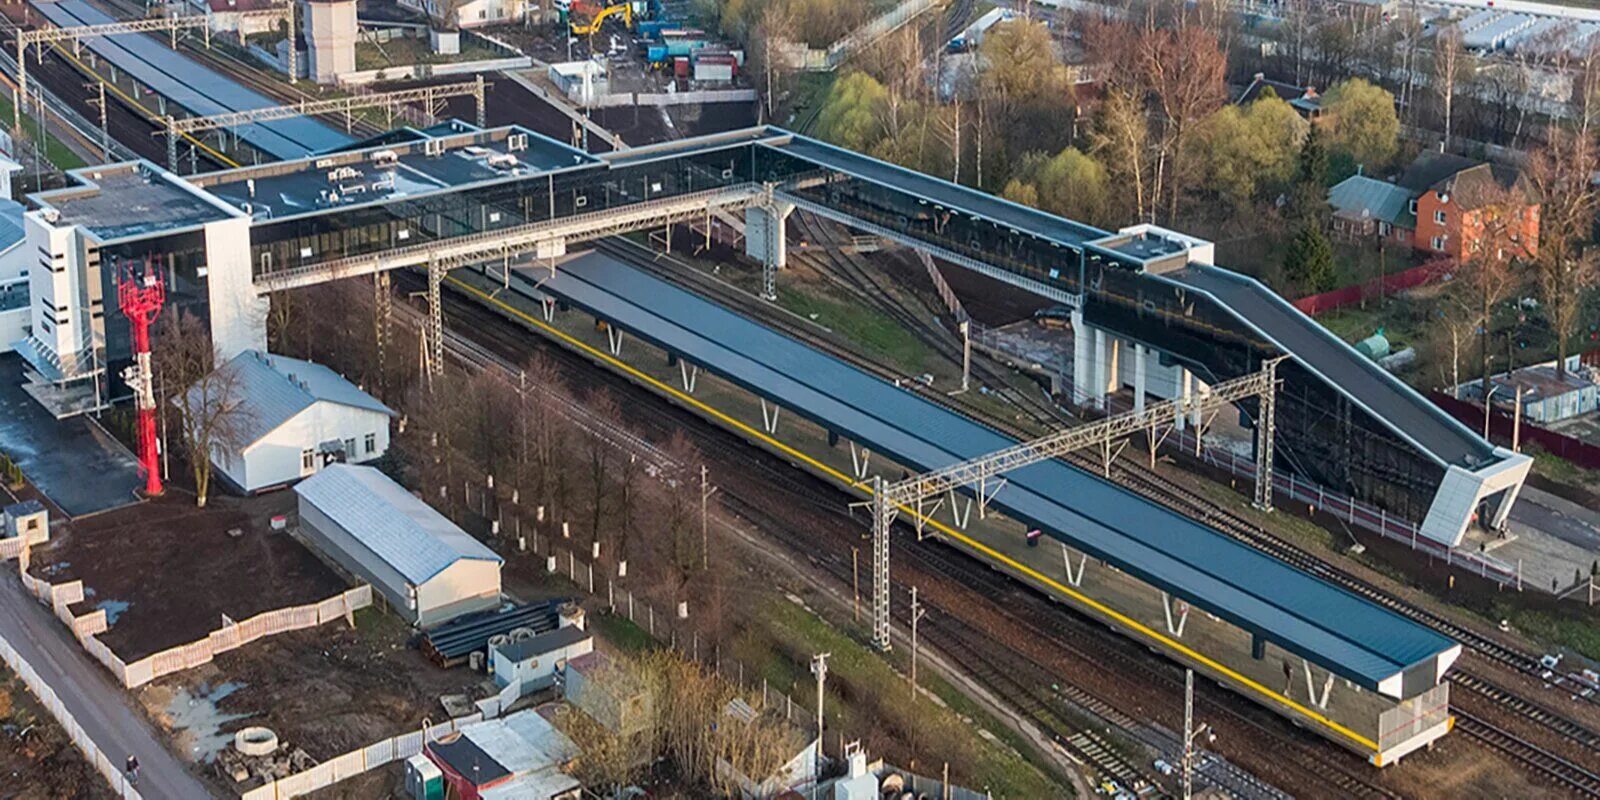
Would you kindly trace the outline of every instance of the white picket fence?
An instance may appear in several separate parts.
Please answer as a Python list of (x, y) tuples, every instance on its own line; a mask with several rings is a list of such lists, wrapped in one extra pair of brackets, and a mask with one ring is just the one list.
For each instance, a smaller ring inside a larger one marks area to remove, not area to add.
[(67, 709), (55, 692), (32, 667), (4, 638), (0, 636), (0, 659), (21, 678), (23, 682), (62, 727), (74, 744), (120, 797), (136, 799), (142, 797), (127, 781), (120, 764), (109, 759), (77, 721), (71, 711)]
[[(310, 793), (371, 770), (421, 753), (425, 739), (424, 730), (418, 730), (379, 741), (328, 760), (300, 773), (273, 781), (243, 793), (240, 800), (285, 800)], [(432, 740), (485, 719), (483, 713), (476, 713), (433, 726), (426, 731), (426, 740)]]
[(28, 575), (24, 566), (19, 576), (26, 590), (53, 610), (89, 654), (102, 664), (128, 689), (141, 686), (159, 677), (211, 662), (215, 656), (268, 636), (313, 627), (343, 618), (372, 604), (372, 589), (365, 584), (312, 604), (263, 612), (246, 620), (223, 626), (197, 641), (167, 649), (130, 664), (125, 662), (95, 637), (110, 628), (105, 611), (100, 609), (75, 617), (68, 607), (83, 600), (84, 591), (81, 579), (55, 584)]

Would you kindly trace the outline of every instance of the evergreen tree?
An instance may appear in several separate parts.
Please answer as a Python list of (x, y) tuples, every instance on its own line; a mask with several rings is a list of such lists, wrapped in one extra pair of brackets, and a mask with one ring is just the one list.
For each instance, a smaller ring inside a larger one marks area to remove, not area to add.
[(1320, 219), (1326, 205), (1327, 178), (1329, 166), (1329, 157), (1318, 125), (1312, 124), (1301, 146), (1296, 172), (1291, 188), (1288, 205), (1291, 216), (1300, 221), (1307, 222)]
[(1332, 248), (1318, 221), (1306, 221), (1301, 224), (1285, 254), (1284, 267), (1285, 275), (1306, 294), (1313, 294), (1333, 288), (1334, 278), (1334, 258)]

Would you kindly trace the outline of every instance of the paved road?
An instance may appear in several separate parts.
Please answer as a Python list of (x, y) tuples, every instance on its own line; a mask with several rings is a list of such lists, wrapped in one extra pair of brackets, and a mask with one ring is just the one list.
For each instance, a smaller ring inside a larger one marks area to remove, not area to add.
[(1524, 487), (1511, 513), (1511, 519), (1589, 551), (1600, 553), (1600, 513), (1592, 509), (1586, 509), (1574, 503), (1531, 487)]
[(136, 755), (142, 765), (138, 791), (150, 800), (197, 800), (214, 795), (163, 746), (156, 732), (132, 706), (129, 694), (112, 680), (109, 673), (83, 650), (51, 612), (26, 593), (16, 575), (8, 569), (0, 580), (0, 634), (49, 684), (84, 729), (113, 762), (121, 762), (129, 753)]

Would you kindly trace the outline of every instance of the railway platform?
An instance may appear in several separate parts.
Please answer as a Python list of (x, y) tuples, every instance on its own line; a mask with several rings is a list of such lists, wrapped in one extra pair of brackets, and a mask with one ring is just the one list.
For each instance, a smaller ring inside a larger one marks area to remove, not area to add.
[[(928, 514), (921, 531), (966, 550), (982, 563), (1010, 573), (1057, 600), (1257, 703), (1381, 766), (1434, 741), (1451, 729), (1447, 686), (1438, 680), (1459, 652), (1459, 645), (1419, 627), (1366, 604), (1343, 605), (1353, 597), (1264, 556), (1240, 582), (1257, 617), (1241, 616), (1214, 574), (1203, 579), (1218, 595), (1179, 595), (1173, 576), (1150, 571), (1152, 564), (1103, 559), (1105, 531), (1090, 530), (1118, 513), (1111, 505), (1153, 505), (1125, 491), (1103, 496), (1105, 507), (1078, 507), (1086, 526), (1078, 531), (1052, 530), (1038, 547), (1028, 547), (1025, 535), (1035, 524), (1014, 519), (1005, 509), (1005, 491), (988, 510), (968, 510), (958, 526), (949, 507)], [(637, 333), (648, 325), (613, 306), (611, 316), (557, 310), (563, 306), (584, 306), (595, 299), (550, 279), (547, 267), (538, 266), (504, 292), (504, 277), (459, 273), (453, 284), (481, 301), (770, 450), (798, 466), (865, 495), (866, 477), (875, 473), (891, 478), (928, 468), (916, 459), (896, 454), (819, 419), (816, 409), (785, 408), (753, 391), (755, 362), (702, 364), (659, 340), (643, 341)], [(1315, 622), (1266, 608), (1273, 593), (1298, 594), (1332, 591), (1325, 600), (1372, 630), (1336, 630), (1340, 622)], [(638, 282), (636, 300), (660, 312), (685, 296), (700, 303), (673, 327), (686, 332), (691, 319), (699, 327), (716, 307), (666, 283), (650, 279)], [(1368, 646), (1379, 652), (1411, 636), (1410, 665), (1375, 668)], [(1319, 624), (1332, 625), (1322, 653), (1299, 636)], [(1188, 520), (1184, 535), (1218, 537), (1207, 546), (1229, 548), (1226, 537)], [(803, 362), (778, 363), (782, 373), (800, 378), (814, 373)], [(939, 430), (944, 420), (922, 415), (921, 424)], [(1156, 524), (1182, 527), (1176, 514)], [(861, 399), (839, 397), (836, 402), (860, 405)], [(1371, 634), (1381, 641), (1351, 646)]]

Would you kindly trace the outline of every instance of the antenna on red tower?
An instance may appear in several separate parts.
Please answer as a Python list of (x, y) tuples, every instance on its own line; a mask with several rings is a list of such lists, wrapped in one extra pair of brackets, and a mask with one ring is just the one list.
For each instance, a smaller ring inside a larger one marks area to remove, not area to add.
[(119, 275), (118, 294), (120, 309), (129, 321), (132, 334), (133, 365), (124, 370), (123, 377), (135, 394), (137, 414), (138, 460), (146, 478), (146, 494), (153, 496), (162, 494), (163, 488), (160, 477), (150, 340), (150, 326), (159, 315), (165, 301), (165, 288), (159, 269), (147, 261), (124, 264)]

